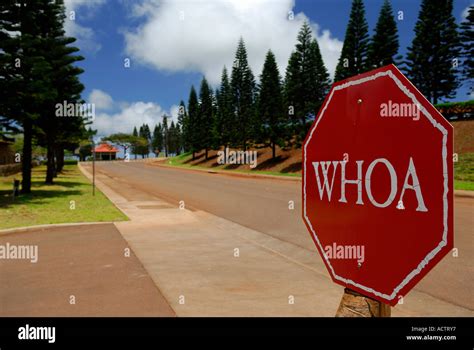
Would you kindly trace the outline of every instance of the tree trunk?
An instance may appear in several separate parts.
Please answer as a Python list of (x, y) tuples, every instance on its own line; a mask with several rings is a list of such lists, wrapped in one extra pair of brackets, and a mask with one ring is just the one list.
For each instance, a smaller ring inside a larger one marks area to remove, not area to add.
[(55, 173), (54, 151), (54, 147), (51, 141), (49, 140), (48, 139), (47, 146), (47, 167), (45, 183), (48, 184), (53, 184), (53, 181)]
[(276, 145), (274, 141), (272, 144), (272, 159), (275, 159), (276, 155)]
[(22, 179), (22, 187), (21, 192), (25, 194), (31, 193), (31, 186), (32, 152), (32, 120), (26, 119), (23, 124), (24, 140), (23, 146)]
[(206, 148), (205, 151), (205, 159), (208, 160), (208, 148)]
[(195, 160), (195, 151), (193, 151), (192, 154), (192, 160)]
[(56, 149), (56, 173), (61, 173), (64, 167), (64, 150), (61, 146)]

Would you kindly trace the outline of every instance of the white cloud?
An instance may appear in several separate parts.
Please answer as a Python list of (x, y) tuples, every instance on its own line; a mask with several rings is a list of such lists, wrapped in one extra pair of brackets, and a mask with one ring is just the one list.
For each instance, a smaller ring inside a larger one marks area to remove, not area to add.
[(88, 101), (91, 103), (95, 104), (96, 111), (97, 110), (108, 110), (112, 108), (113, 104), (113, 100), (111, 96), (102, 90), (94, 89), (89, 95)]
[[(136, 101), (131, 103), (122, 101), (114, 101), (110, 95), (103, 91), (94, 89), (89, 96), (88, 103), (96, 103), (96, 113), (92, 128), (98, 130), (98, 136), (106, 136), (117, 132), (131, 133), (134, 127), (138, 127), (144, 124), (148, 124), (151, 129), (157, 124), (162, 122), (164, 115), (171, 116), (169, 123), (172, 121), (177, 122), (178, 110), (178, 105), (173, 105), (169, 111), (164, 110), (160, 105), (153, 102)], [(109, 113), (105, 110), (117, 110), (117, 113)]]
[[(91, 28), (83, 26), (77, 23), (78, 19), (83, 18), (89, 18), (94, 15), (97, 9), (104, 4), (106, 0), (65, 0), (66, 17), (65, 20), (65, 30), (67, 35), (77, 39), (75, 45), (86, 52), (95, 53), (101, 49), (100, 43), (96, 40), (94, 31)], [(74, 19), (72, 19), (72, 10), (74, 13)]]
[[(179, 1), (142, 0), (142, 2), (134, 7), (132, 15), (145, 18), (145, 23), (133, 31), (125, 32), (126, 52), (132, 58), (143, 64), (149, 65), (158, 69), (173, 72), (179, 71), (202, 72), (213, 85), (219, 82), (223, 65), (231, 66), (239, 36), (243, 37), (246, 43), (250, 64), (256, 76), (260, 74), (266, 52), (269, 48), (274, 52), (282, 74), (284, 73), (290, 53), (295, 47), (297, 34), (303, 22), (309, 19), (302, 13), (294, 14), (294, 20), (288, 20), (288, 14), (294, 7), (294, 0), (273, 0)], [(319, 43), (325, 64), (332, 75), (342, 49), (342, 42), (332, 36), (329, 30), (322, 30), (317, 23), (310, 22)]]
[(466, 7), (462, 12), (461, 17), (462, 21), (466, 20), (469, 14), (469, 11), (470, 7), (474, 4), (470, 4), (472, 5)]

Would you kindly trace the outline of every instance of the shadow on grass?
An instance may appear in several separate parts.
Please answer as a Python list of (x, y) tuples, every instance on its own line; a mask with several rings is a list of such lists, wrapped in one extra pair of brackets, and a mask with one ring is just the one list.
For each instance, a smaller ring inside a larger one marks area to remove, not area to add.
[(283, 173), (294, 173), (298, 172), (302, 170), (302, 162), (298, 162), (291, 164), (280, 171)]
[(198, 165), (206, 162), (217, 158), (217, 154), (211, 156), (210, 157), (209, 155), (207, 160), (205, 157), (201, 160), (195, 163), (194, 165)]
[(225, 165), (224, 169), (229, 170), (234, 170), (238, 168), (239, 166), (240, 168), (240, 164), (230, 164), (226, 166)]
[(187, 160), (182, 163), (184, 164), (188, 164), (194, 162), (202, 157), (204, 157), (204, 153), (200, 154), (196, 154), (194, 159), (192, 158), (192, 154), (191, 157)]
[(271, 158), (257, 165), (256, 170), (263, 170), (270, 169), (288, 159), (288, 156), (282, 156), (280, 155), (274, 158)]
[(73, 182), (67, 181), (69, 182), (63, 182), (59, 179), (55, 181), (54, 182), (54, 183), (49, 185), (44, 183), (44, 181), (32, 181), (32, 187), (36, 187), (36, 188), (44, 186), (59, 186), (67, 188), (73, 188), (81, 186), (83, 186), (86, 184), (79, 182)]
[(12, 191), (6, 190), (0, 190), (0, 208), (5, 209), (12, 207), (16, 205), (38, 204), (42, 204), (45, 200), (53, 198), (69, 197), (70, 196), (80, 195), (83, 193), (81, 191), (73, 190), (66, 191), (54, 190), (35, 190), (29, 194), (22, 194), (14, 199), (12, 196)]

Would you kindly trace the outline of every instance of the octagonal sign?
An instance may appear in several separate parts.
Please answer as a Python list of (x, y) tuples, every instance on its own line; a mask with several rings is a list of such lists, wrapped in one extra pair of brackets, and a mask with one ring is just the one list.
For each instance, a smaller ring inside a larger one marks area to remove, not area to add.
[(452, 127), (396, 67), (391, 65), (334, 84), (306, 138), (303, 148), (303, 219), (334, 282), (393, 306), (453, 248), (453, 168)]

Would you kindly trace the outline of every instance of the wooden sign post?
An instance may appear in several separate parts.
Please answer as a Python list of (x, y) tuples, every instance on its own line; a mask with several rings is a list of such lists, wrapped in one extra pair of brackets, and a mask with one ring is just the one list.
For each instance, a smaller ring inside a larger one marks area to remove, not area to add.
[(346, 287), (336, 314), (336, 317), (391, 317), (391, 306), (371, 298), (363, 295), (357, 292), (347, 288)]

